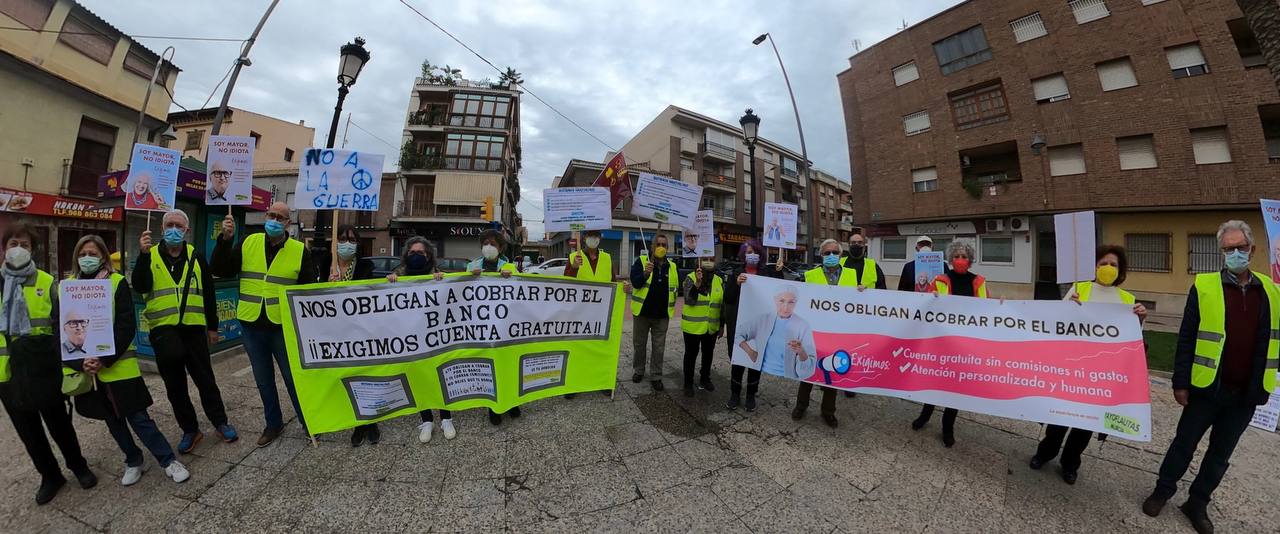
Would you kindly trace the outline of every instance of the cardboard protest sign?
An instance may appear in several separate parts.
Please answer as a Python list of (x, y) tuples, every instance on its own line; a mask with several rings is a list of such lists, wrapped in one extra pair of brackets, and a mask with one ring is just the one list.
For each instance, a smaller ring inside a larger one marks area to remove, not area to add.
[(206, 175), (206, 191), (205, 200), (207, 205), (250, 205), (252, 201), (252, 188), (253, 160), (256, 148), (256, 141), (253, 137), (212, 135), (209, 140)]
[(579, 188), (552, 188), (543, 190), (544, 208), (544, 223), (546, 232), (600, 230), (612, 228), (612, 208), (610, 202), (610, 189), (602, 187), (581, 187)]
[(693, 225), (682, 229), (681, 244), (681, 257), (715, 257), (715, 240), (712, 210), (701, 210), (696, 212)]
[(787, 204), (766, 202), (764, 208), (764, 236), (763, 243), (765, 247), (774, 247), (795, 250), (797, 239), (798, 207), (793, 204)]
[(169, 211), (175, 206), (178, 173), (181, 153), (175, 150), (143, 144), (135, 144), (133, 151), (126, 185), (125, 208), (131, 210), (158, 211)]
[(939, 275), (943, 274), (945, 265), (944, 258), (944, 252), (917, 252), (915, 256), (915, 273), (914, 290), (917, 292), (928, 292), (932, 291), (934, 286), (933, 282)]
[(114, 295), (109, 278), (86, 280), (63, 280), (58, 286), (59, 312), (58, 325), (61, 330), (60, 358), (64, 361), (115, 355), (114, 333), (113, 329)]
[(1056, 250), (1057, 283), (1061, 284), (1093, 280), (1095, 276), (1096, 250), (1095, 216), (1093, 211), (1056, 214), (1054, 217)]
[(365, 153), (352, 150), (308, 148), (305, 153), (296, 185), (293, 208), (301, 210), (334, 209), (357, 211), (376, 211), (380, 202), (381, 180), (384, 156), (380, 154)]
[(674, 224), (683, 228), (693, 224), (694, 215), (700, 208), (700, 201), (702, 194), (702, 186), (641, 172), (634, 195), (631, 213), (638, 216), (661, 222)]

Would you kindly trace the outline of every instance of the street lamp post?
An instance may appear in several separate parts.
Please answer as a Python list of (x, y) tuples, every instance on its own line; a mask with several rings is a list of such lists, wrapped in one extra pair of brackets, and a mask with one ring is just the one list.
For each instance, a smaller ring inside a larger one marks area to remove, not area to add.
[[(363, 67), (371, 57), (370, 53), (364, 48), (365, 40), (360, 37), (356, 37), (353, 43), (347, 43), (340, 48), (340, 61), (337, 79), (339, 85), (338, 96), (325, 148), (333, 148), (335, 143), (337, 130), (344, 102), (350, 86), (354, 85)], [(314, 254), (321, 255), (313, 257), (329, 256), (329, 243), (323, 228), (329, 224), (330, 212), (326, 210), (318, 210), (316, 216), (312, 246)], [(336, 225), (336, 211), (332, 214), (335, 220), (331, 223)]]
[(758, 45), (767, 39), (770, 43), (778, 60), (788, 90), (795, 115), (802, 153), (802, 159), (804, 183), (804, 187), (809, 187), (811, 182), (810, 177), (809, 160), (807, 156), (807, 150), (799, 113), (793, 91), (782, 60), (778, 51), (776, 44), (769, 33), (765, 33), (753, 40), (753, 45)]
[(748, 150), (748, 156), (749, 174), (752, 181), (750, 185), (750, 198), (748, 208), (751, 214), (751, 226), (754, 238), (758, 232), (756, 203), (758, 198), (758, 187), (759, 179), (756, 174), (754, 152), (756, 143), (758, 139), (758, 130), (760, 118), (754, 114), (752, 109), (748, 108), (740, 119), (740, 124), (743, 130), (745, 144)]

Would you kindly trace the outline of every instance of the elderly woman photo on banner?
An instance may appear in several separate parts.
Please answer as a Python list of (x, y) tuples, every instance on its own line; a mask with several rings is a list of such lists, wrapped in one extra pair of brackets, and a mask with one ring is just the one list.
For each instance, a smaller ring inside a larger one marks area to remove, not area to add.
[[(771, 306), (758, 305), (764, 312), (752, 316), (740, 315), (733, 340), (733, 363), (777, 376), (801, 380), (811, 377), (816, 368), (815, 349), (811, 327), (805, 319), (795, 314), (798, 296), (794, 288), (784, 287), (773, 295)], [(752, 306), (744, 306), (744, 310)]]

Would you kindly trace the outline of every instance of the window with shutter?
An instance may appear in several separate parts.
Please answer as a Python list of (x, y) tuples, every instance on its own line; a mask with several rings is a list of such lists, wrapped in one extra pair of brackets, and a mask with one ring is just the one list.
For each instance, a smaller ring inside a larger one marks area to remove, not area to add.
[(1078, 24), (1083, 24), (1107, 17), (1110, 13), (1106, 5), (1104, 0), (1074, 0), (1069, 2), (1069, 6), (1072, 10)]
[(1208, 67), (1198, 43), (1192, 43), (1184, 45), (1167, 48), (1166, 53), (1169, 65), (1175, 78), (1182, 78), (1204, 74), (1208, 73)]
[(109, 62), (117, 40), (111, 37), (105, 32), (74, 16), (68, 16), (58, 39), (65, 44), (101, 64), (105, 65)]
[(919, 78), (918, 70), (914, 62), (910, 62), (894, 68), (892, 72), (896, 86), (901, 86)]
[(1157, 162), (1155, 154), (1152, 134), (1117, 138), (1116, 140), (1120, 169), (1125, 170), (1153, 168), (1157, 167)]
[(929, 131), (931, 124), (930, 118), (927, 110), (923, 110), (903, 117), (904, 133), (909, 136)]
[(1132, 271), (1151, 272), (1171, 272), (1170, 236), (1166, 234), (1125, 234), (1124, 238), (1129, 262), (1128, 269)]
[(928, 168), (912, 169), (913, 188), (913, 192), (918, 193), (938, 190), (938, 180), (936, 167), (926, 167)]
[(1216, 235), (1212, 234), (1194, 234), (1188, 236), (1188, 247), (1189, 251), (1188, 258), (1189, 273), (1195, 273), (1218, 272), (1224, 267), (1225, 259), (1221, 253)]
[(987, 42), (982, 26), (978, 25), (952, 35), (933, 44), (934, 51), (941, 70), (944, 75), (950, 74), (992, 59), (992, 53)]
[(966, 129), (1007, 120), (1008, 116), (1008, 110), (1004, 96), (1002, 86), (998, 81), (993, 84), (974, 89), (951, 94), (950, 98), (955, 122), (958, 129)]
[(1227, 129), (1222, 127), (1191, 129), (1192, 146), (1195, 163), (1201, 165), (1208, 164), (1227, 163), (1232, 161), (1229, 145)]
[(1096, 69), (1098, 73), (1101, 86), (1103, 91), (1109, 91), (1132, 87), (1138, 85), (1131, 63), (1128, 57), (1127, 57), (1096, 64)]
[(1018, 43), (1024, 42), (1044, 36), (1048, 33), (1041, 18), (1040, 14), (1037, 12), (1032, 14), (1010, 22), (1010, 26)]
[(1078, 144), (1050, 147), (1048, 149), (1050, 172), (1051, 176), (1060, 176), (1082, 174), (1086, 173), (1086, 168), (1082, 145)]
[(51, 0), (7, 0), (0, 2), (0, 12), (29, 28), (41, 30), (47, 21), (55, 2)]
[(1038, 103), (1046, 103), (1059, 101), (1069, 99), (1070, 95), (1066, 79), (1061, 73), (1056, 74), (1032, 80), (1034, 97)]

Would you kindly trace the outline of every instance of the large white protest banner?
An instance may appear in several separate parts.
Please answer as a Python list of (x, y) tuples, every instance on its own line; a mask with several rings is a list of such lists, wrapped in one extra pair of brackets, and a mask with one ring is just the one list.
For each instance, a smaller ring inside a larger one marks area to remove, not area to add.
[(631, 213), (638, 216), (683, 227), (687, 227), (693, 224), (695, 213), (699, 210), (702, 191), (702, 187), (694, 184), (641, 172), (633, 198)]
[(131, 157), (128, 177), (125, 186), (125, 208), (129, 210), (168, 211), (175, 206), (177, 183), (181, 153), (172, 149), (142, 144), (135, 144)]
[(379, 205), (384, 155), (349, 150), (308, 148), (305, 153), (296, 185), (293, 208), (302, 210), (335, 209), (358, 211), (376, 211)]
[(59, 325), (62, 329), (60, 349), (61, 359), (65, 361), (94, 357), (113, 356), (115, 351), (113, 324), (114, 298), (110, 279), (69, 280), (58, 283), (59, 315)]
[(211, 135), (209, 141), (206, 175), (206, 194), (205, 199), (207, 205), (248, 205), (252, 203), (252, 187), (253, 161), (256, 148), (255, 137)]
[(598, 230), (608, 229), (612, 227), (612, 208), (610, 204), (610, 189), (603, 187), (580, 187), (576, 188), (551, 188), (543, 190), (545, 231), (552, 232)]
[[(1280, 201), (1267, 199), (1260, 199), (1260, 203), (1267, 239), (1264, 243), (1258, 246), (1257, 250), (1264, 252), (1270, 268), (1270, 275), (1273, 281), (1280, 284)], [(1264, 405), (1257, 406), (1250, 425), (1270, 431), (1275, 431), (1280, 423), (1280, 391), (1270, 395), (1268, 402)]]
[(764, 236), (763, 243), (765, 247), (773, 247), (795, 250), (797, 239), (798, 207), (793, 204), (789, 204), (766, 202), (764, 208)]
[(1063, 213), (1054, 215), (1056, 254), (1057, 283), (1061, 284), (1092, 280), (1095, 275), (1096, 252), (1095, 217), (1093, 210), (1083, 212)]
[(714, 227), (712, 210), (701, 210), (696, 212), (693, 225), (682, 229), (681, 243), (681, 257), (715, 257), (715, 242)]
[[(851, 391), (889, 396), (1003, 417), (1088, 429), (1138, 441), (1151, 440), (1150, 403), (1143, 338), (1138, 320), (1127, 305), (1052, 301), (1009, 301), (912, 293), (800, 283), (753, 276), (743, 286), (739, 313), (733, 341), (733, 363), (775, 375)], [(769, 343), (777, 335), (783, 343)]]

